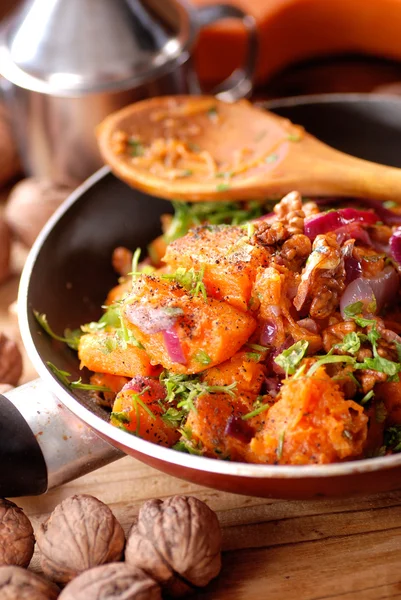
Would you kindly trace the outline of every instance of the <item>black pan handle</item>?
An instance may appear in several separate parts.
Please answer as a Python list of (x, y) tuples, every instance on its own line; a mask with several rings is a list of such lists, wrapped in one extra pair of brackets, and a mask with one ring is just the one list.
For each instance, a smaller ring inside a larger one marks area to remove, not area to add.
[(54, 487), (90, 472), (123, 456), (121, 452), (102, 439), (70, 411), (47, 389), (42, 381), (38, 379), (8, 392), (0, 397), (0, 497), (14, 497), (26, 495), (39, 495)]

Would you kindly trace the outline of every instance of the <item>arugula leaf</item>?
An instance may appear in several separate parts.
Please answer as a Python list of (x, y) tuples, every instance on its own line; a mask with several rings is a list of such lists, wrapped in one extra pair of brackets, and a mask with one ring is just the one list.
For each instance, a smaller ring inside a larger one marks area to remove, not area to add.
[(310, 343), (305, 340), (300, 340), (294, 344), (280, 354), (274, 359), (275, 363), (281, 367), (286, 372), (286, 378), (290, 374), (295, 373), (296, 368), (304, 357), (308, 347)]

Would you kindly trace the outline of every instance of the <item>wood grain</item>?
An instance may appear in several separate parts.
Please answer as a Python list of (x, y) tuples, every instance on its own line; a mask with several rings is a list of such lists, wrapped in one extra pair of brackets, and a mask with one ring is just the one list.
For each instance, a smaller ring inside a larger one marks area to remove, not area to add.
[[(204, 501), (217, 513), (223, 529), (223, 568), (219, 578), (192, 598), (202, 600), (401, 600), (401, 491), (349, 499), (331, 499), (307, 501), (286, 501), (261, 499), (219, 492), (176, 479), (152, 469), (127, 456), (119, 461), (40, 496), (13, 499), (27, 513), (36, 529), (62, 499), (77, 493), (92, 494), (109, 505), (127, 532), (138, 512), (140, 505), (147, 499), (156, 497), (165, 498), (175, 494), (193, 495)], [(15, 276), (0, 288), (0, 329), (18, 339), (17, 322), (9, 316), (8, 306), (17, 297), (18, 273), (26, 255), (22, 248), (15, 248), (14, 263)], [(36, 376), (28, 358), (24, 353), (24, 381)], [(40, 573), (39, 553), (36, 549), (30, 568)]]

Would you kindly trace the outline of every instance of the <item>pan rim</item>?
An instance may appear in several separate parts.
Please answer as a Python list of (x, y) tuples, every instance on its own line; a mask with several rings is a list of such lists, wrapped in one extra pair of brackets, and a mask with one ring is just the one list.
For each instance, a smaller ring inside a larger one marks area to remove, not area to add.
[[(115, 427), (82, 405), (56, 378), (42, 360), (37, 350), (31, 334), (28, 318), (28, 292), (31, 273), (38, 255), (47, 237), (55, 225), (71, 207), (89, 189), (111, 173), (111, 169), (106, 166), (101, 168), (76, 189), (56, 211), (46, 224), (32, 247), (25, 264), (21, 278), (18, 297), (18, 314), (22, 340), (34, 367), (47, 386), (68, 409), (96, 432), (107, 438), (110, 444), (124, 446), (150, 458), (192, 470), (217, 474), (222, 476), (272, 480), (285, 479), (299, 480), (344, 477), (358, 474), (392, 469), (401, 466), (401, 453), (383, 457), (370, 458), (340, 463), (313, 465), (278, 465), (245, 463), (226, 461), (183, 453), (143, 440)], [(371, 103), (397, 103), (401, 105), (401, 100), (395, 97), (375, 94), (324, 94), (320, 95), (293, 97), (262, 104), (267, 108), (271, 109), (287, 106), (336, 102), (353, 103), (363, 101)]]

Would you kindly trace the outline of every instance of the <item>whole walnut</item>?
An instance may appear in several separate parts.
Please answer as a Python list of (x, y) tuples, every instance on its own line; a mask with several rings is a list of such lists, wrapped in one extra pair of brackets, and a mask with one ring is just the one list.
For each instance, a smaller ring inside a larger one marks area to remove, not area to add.
[(1, 600), (57, 600), (59, 593), (59, 588), (54, 584), (40, 577), (32, 572), (17, 566), (2, 566), (0, 569), (0, 596)]
[(7, 224), (0, 214), (0, 284), (8, 278), (10, 274), (10, 267), (11, 245), (11, 233), (9, 228)]
[(193, 497), (175, 496), (164, 501), (158, 500), (149, 500), (140, 509), (137, 523), (133, 525), (128, 537), (125, 555), (125, 560), (127, 564), (141, 568), (159, 582), (162, 587), (172, 596), (181, 596), (192, 590), (192, 587), (201, 587), (207, 585), (211, 579), (217, 576), (221, 568), (221, 530), (216, 514), (203, 502)]
[(22, 356), (16, 343), (4, 334), (0, 332), (0, 382), (5, 384), (16, 385), (21, 377), (23, 365), (22, 360)]
[(44, 573), (49, 579), (57, 582), (66, 583), (82, 572), (93, 567), (106, 563), (121, 560), (125, 543), (125, 536), (122, 528), (107, 505), (90, 495), (76, 495), (66, 499), (55, 508), (49, 517), (40, 527), (36, 533), (36, 540), (41, 553), (41, 566)]
[(9, 119), (4, 104), (0, 102), (0, 187), (4, 185), (18, 174), (20, 170), (20, 164), (17, 149)]
[(33, 554), (35, 541), (33, 529), (29, 519), (17, 505), (12, 502), (5, 499), (0, 499), (0, 565), (14, 565), (24, 567), (28, 566)]
[(16, 184), (9, 195), (5, 210), (5, 218), (14, 235), (28, 247), (32, 245), (40, 231), (49, 218), (71, 192), (71, 188), (62, 186), (46, 178), (36, 178), (32, 177), (23, 180)]
[(111, 600), (109, 599), (117, 600), (121, 597), (121, 600), (161, 600), (161, 590), (159, 584), (140, 569), (126, 565), (125, 563), (112, 563), (105, 565), (99, 566), (84, 572), (67, 585), (59, 597), (59, 600)]

